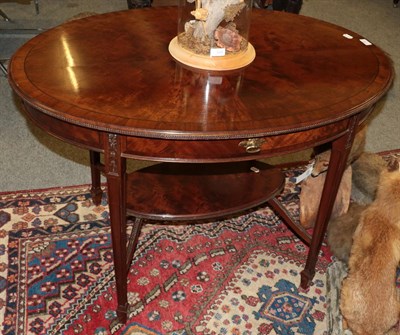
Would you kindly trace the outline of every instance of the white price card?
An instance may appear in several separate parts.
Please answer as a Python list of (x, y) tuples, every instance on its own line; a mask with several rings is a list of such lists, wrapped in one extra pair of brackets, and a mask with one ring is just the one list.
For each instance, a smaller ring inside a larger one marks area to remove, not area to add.
[(213, 57), (218, 57), (225, 56), (225, 48), (211, 48), (210, 51), (210, 56)]

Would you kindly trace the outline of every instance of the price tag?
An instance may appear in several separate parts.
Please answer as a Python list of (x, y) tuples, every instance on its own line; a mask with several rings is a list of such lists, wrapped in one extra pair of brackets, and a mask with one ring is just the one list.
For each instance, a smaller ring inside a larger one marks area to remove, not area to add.
[(300, 175), (296, 177), (293, 177), (289, 180), (292, 182), (296, 184), (297, 184), (309, 177), (312, 173), (314, 167), (315, 161), (312, 161), (307, 167), (307, 169)]
[(211, 48), (210, 51), (210, 56), (213, 57), (218, 57), (225, 56), (225, 48)]
[(348, 39), (353, 39), (353, 36), (349, 34), (345, 33), (347, 34), (343, 34), (343, 38), (344, 37)]
[(369, 46), (373, 44), (366, 39), (360, 39), (360, 40), (364, 45)]

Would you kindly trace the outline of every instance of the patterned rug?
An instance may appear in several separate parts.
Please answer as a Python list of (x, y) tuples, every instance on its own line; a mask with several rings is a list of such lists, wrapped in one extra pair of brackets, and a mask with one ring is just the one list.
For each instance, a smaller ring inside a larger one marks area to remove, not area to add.
[[(202, 224), (174, 225), (146, 222), (130, 269), (128, 286), (131, 314), (126, 325), (114, 332), (119, 335), (162, 334), (179, 335), (200, 334), (209, 335), (232, 334), (236, 335), (265, 334), (291, 335), (298, 334), (327, 334), (326, 269), (332, 258), (326, 246), (322, 247), (313, 283), (307, 292), (299, 290), (300, 276), (306, 257), (307, 249), (268, 207), (262, 207), (238, 217)], [(93, 206), (87, 186), (79, 186), (0, 195), (0, 322), (3, 335), (86, 334), (111, 335), (110, 326), (115, 317), (116, 301), (107, 199), (105, 195), (100, 206)], [(294, 217), (298, 217), (298, 187), (288, 180), (304, 171), (301, 167), (286, 171), (288, 181), (281, 200)]]

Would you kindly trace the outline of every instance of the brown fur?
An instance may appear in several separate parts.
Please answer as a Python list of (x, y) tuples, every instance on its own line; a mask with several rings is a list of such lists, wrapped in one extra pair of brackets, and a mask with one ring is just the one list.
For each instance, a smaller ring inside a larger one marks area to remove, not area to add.
[(340, 308), (345, 321), (355, 335), (380, 335), (385, 333), (395, 326), (399, 319), (400, 309), (400, 303), (395, 283), (396, 279), (396, 270), (400, 260), (400, 174), (398, 161), (396, 172), (383, 171), (380, 177), (376, 198), (361, 215), (360, 222), (354, 234), (353, 243), (349, 260), (349, 273), (342, 286)]
[(359, 223), (362, 212), (368, 207), (353, 202), (350, 204), (348, 212), (330, 221), (327, 231), (327, 242), (329, 246), (331, 251), (338, 259), (347, 264), (349, 259), (352, 242), (352, 238), (357, 227)]
[[(314, 226), (322, 192), (323, 186), (325, 182), (326, 174), (329, 164), (331, 152), (330, 150), (321, 151), (320, 149), (316, 150), (316, 154), (314, 158), (314, 165), (312, 173), (312, 176), (303, 181), (301, 185), (301, 192), (299, 197), (300, 203), (300, 222), (303, 227), (308, 229)], [(350, 202), (352, 187), (352, 169), (351, 164), (360, 157), (365, 147), (366, 131), (367, 127), (363, 127), (358, 132), (355, 137), (353, 145), (347, 161), (348, 165), (344, 173), (335, 202), (331, 217), (333, 219), (345, 214), (348, 210)]]
[[(364, 151), (365, 147), (367, 127), (365, 126), (359, 129), (355, 136), (352, 147), (347, 160), (347, 165), (351, 165), (355, 160), (357, 160)], [(330, 157), (330, 150), (318, 148), (316, 148), (314, 152), (315, 163), (312, 176), (313, 175), (314, 177), (326, 171), (327, 171), (329, 163)]]
[[(313, 227), (315, 223), (322, 192), (326, 177), (326, 173), (322, 173), (315, 177), (310, 177), (303, 181), (301, 185), (300, 202), (300, 222), (304, 228), (309, 228)], [(344, 172), (338, 192), (335, 201), (331, 217), (334, 218), (338, 217), (347, 212), (350, 203), (351, 185), (351, 175), (352, 177), (351, 165)]]
[(373, 153), (363, 152), (356, 161), (352, 164), (353, 171), (352, 182), (352, 199), (356, 202), (360, 204), (370, 204), (375, 198), (379, 177), (382, 171), (386, 170), (388, 164), (380, 155)]
[(336, 218), (332, 217), (327, 230), (327, 241), (333, 254), (340, 260), (347, 264), (350, 252), (354, 232), (359, 223), (362, 212), (375, 198), (380, 176), (383, 171), (390, 170), (395, 160), (388, 163), (379, 155), (365, 152), (361, 154), (357, 160), (352, 165), (352, 186), (351, 197), (354, 202), (350, 206), (348, 212)]
[(394, 328), (393, 328), (388, 332), (384, 335), (399, 335), (400, 333), (400, 328), (399, 324)]

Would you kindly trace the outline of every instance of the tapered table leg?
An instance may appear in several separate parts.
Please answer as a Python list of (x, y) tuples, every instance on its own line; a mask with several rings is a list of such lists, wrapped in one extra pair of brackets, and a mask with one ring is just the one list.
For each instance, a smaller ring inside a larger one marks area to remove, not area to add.
[(110, 213), (111, 229), (115, 276), (118, 306), (117, 309), (117, 315), (120, 323), (126, 323), (127, 319), (127, 310), (128, 306), (127, 299), (127, 243), (126, 220), (126, 159), (121, 156), (120, 143), (118, 135), (112, 134), (106, 134), (105, 166), (105, 173), (107, 178), (109, 211)]
[(103, 192), (101, 188), (101, 174), (102, 166), (100, 160), (100, 153), (94, 151), (90, 151), (90, 159), (91, 173), (92, 185), (90, 191), (93, 202), (96, 206), (100, 205)]
[(347, 165), (347, 161), (355, 135), (357, 124), (358, 126), (358, 119), (356, 115), (350, 121), (348, 132), (346, 134), (332, 142), (331, 156), (321, 198), (318, 212), (313, 232), (309, 251), (305, 267), (301, 274), (301, 282), (300, 286), (304, 289), (308, 288), (315, 274), (315, 268), (319, 253), (333, 208), (336, 197), (341, 181), (342, 177)]

